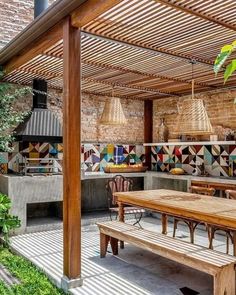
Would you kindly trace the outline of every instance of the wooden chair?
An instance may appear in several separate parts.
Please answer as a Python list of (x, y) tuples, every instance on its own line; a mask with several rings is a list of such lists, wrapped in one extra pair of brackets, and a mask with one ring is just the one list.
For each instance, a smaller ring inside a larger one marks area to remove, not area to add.
[[(173, 237), (175, 237), (177, 228), (179, 222), (183, 222), (188, 226), (190, 234), (190, 242), (193, 243), (194, 243), (194, 234), (196, 227), (202, 222), (198, 222), (190, 220), (179, 218), (174, 218), (174, 224)], [(194, 186), (191, 186), (190, 188), (190, 192), (193, 193), (205, 195), (213, 197), (215, 193), (215, 189), (211, 188)], [(208, 230), (208, 236), (210, 241), (210, 234)], [(208, 229), (206, 224), (207, 231)]]
[[(232, 231), (228, 230), (229, 229), (222, 228), (211, 226), (210, 241), (209, 249), (213, 249), (213, 242), (215, 235), (216, 231), (224, 231), (226, 235), (226, 252), (228, 255), (229, 251), (229, 242), (230, 240), (232, 244), (234, 244), (233, 235), (232, 236)], [(225, 192), (228, 199), (236, 200), (236, 190), (226, 190)]]
[[(216, 231), (221, 231), (225, 232), (226, 236), (226, 252), (228, 255), (229, 251), (229, 241), (231, 241), (233, 245), (234, 242), (232, 233), (230, 230), (223, 227), (217, 227), (209, 225), (209, 248), (212, 249), (213, 249), (213, 239), (214, 241)], [(236, 191), (232, 190), (226, 190), (225, 193), (227, 198), (236, 200)]]
[[(116, 201), (113, 196), (115, 192), (120, 192), (131, 191), (133, 186), (133, 182), (132, 179), (126, 178), (121, 175), (117, 175), (111, 179), (109, 179), (106, 185), (106, 189), (108, 194), (108, 205), (110, 214), (110, 218), (112, 221), (112, 214), (115, 213), (117, 220), (118, 212), (118, 207), (116, 203)], [(133, 225), (134, 225), (138, 224), (141, 228), (140, 222), (145, 211), (143, 208), (127, 206), (125, 206), (124, 209), (125, 216), (127, 214), (134, 214), (136, 220)]]

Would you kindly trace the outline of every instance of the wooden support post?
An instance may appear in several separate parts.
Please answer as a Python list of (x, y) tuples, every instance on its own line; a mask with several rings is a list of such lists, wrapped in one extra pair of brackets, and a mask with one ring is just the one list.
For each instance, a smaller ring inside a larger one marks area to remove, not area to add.
[(63, 80), (64, 84), (63, 127), (63, 146), (64, 150), (63, 167), (63, 223), (64, 245), (63, 251), (64, 276), (62, 280), (62, 287), (65, 289), (81, 285), (81, 172), (80, 168), (81, 142), (81, 39), (80, 30), (71, 26), (70, 18), (67, 18), (63, 26)]
[[(153, 101), (151, 100), (145, 100), (144, 103), (144, 143), (151, 143), (153, 140)], [(145, 165), (148, 166), (149, 170), (151, 170), (151, 147), (145, 147)]]

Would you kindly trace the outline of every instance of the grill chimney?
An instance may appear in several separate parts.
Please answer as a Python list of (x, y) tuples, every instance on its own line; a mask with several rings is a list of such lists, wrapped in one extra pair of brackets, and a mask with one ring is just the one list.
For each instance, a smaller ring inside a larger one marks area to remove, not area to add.
[(45, 80), (35, 79), (33, 81), (33, 93), (34, 91), (33, 100), (33, 109), (36, 108), (47, 109), (47, 83)]
[[(44, 80), (38, 79), (34, 79), (33, 82), (33, 91), (36, 90), (34, 93), (33, 100), (33, 109), (36, 108), (48, 109), (47, 108), (47, 82)], [(48, 8), (48, 0), (34, 0), (34, 18), (35, 18), (41, 14), (42, 12)]]
[(34, 0), (34, 18), (35, 18), (41, 14), (42, 12), (48, 8), (48, 0)]

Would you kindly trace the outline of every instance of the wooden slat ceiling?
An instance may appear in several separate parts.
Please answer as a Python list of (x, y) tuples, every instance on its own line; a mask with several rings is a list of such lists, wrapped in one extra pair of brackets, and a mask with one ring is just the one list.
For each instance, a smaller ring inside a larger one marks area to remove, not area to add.
[[(82, 85), (84, 93), (91, 93), (103, 96), (110, 95), (112, 87), (115, 86), (115, 92), (117, 96), (125, 98), (154, 99), (165, 97), (186, 95), (191, 92), (192, 67), (190, 60), (197, 61), (194, 66), (195, 92), (213, 90), (225, 87), (223, 83), (222, 73), (215, 77), (213, 70), (214, 59), (223, 45), (232, 42), (235, 38), (236, 21), (234, 16), (236, 15), (236, 6), (234, 0), (191, 0), (125, 0), (118, 5), (83, 27), (82, 40)], [(37, 77), (46, 79), (52, 88), (62, 88), (62, 82), (63, 68), (62, 64), (63, 50), (63, 45), (60, 41), (37, 57), (7, 75), (5, 79), (10, 82), (24, 84), (31, 84), (33, 78)], [(227, 83), (228, 87), (235, 85), (236, 75)]]

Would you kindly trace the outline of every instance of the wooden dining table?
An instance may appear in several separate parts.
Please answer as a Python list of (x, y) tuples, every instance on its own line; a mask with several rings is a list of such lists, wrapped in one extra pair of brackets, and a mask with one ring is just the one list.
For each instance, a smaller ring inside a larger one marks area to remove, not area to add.
[(132, 191), (124, 192), (113, 193), (119, 207), (119, 220), (124, 222), (124, 206), (129, 205), (136, 206), (162, 213), (164, 219), (163, 223), (167, 226), (167, 220), (166, 215), (184, 218), (206, 223), (212, 225), (222, 227), (232, 231), (234, 244), (233, 252), (236, 257), (236, 201), (228, 199), (208, 196), (172, 190), (160, 189), (155, 190)]

